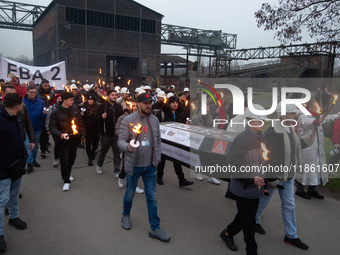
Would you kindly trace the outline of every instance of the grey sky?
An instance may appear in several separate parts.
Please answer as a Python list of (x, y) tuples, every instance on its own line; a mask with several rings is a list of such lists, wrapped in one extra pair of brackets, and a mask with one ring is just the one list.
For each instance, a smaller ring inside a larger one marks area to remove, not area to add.
[[(254, 16), (254, 12), (260, 8), (264, 0), (209, 0), (173, 0), (169, 1), (159, 0), (137, 0), (137, 2), (164, 15), (163, 23), (167, 24), (211, 30), (221, 30), (227, 33), (233, 33), (238, 35), (237, 42), (237, 48), (255, 48), (261, 46), (271, 46), (280, 45), (279, 41), (273, 39), (274, 35), (274, 31), (264, 31), (263, 28), (257, 28), (256, 22)], [(32, 36), (31, 32), (18, 31), (14, 30), (0, 29), (0, 53), (7, 56), (18, 56), (23, 54), (31, 58), (33, 57), (32, 46)], [(179, 53), (183, 52), (181, 47), (167, 46), (162, 46), (162, 53)], [(52, 1), (44, 0), (20, 0), (17, 2), (36, 4), (46, 6)], [(303, 42), (313, 42), (316, 41), (304, 35)], [(275, 0), (268, 0), (265, 2), (273, 3)]]

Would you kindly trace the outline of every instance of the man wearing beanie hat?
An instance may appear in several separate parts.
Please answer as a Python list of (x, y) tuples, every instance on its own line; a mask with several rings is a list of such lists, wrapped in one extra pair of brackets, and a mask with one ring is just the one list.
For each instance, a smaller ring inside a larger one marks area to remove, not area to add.
[[(162, 111), (158, 112), (157, 116), (160, 122), (164, 122), (169, 121), (179, 122), (179, 117), (180, 119), (178, 108), (178, 98), (174, 96), (171, 96), (166, 104), (164, 104)], [(194, 182), (186, 180), (183, 172), (182, 167), (180, 164), (173, 162), (174, 168), (179, 180), (179, 185), (180, 187), (192, 185), (194, 184)], [(157, 170), (157, 182), (159, 185), (163, 185), (164, 183), (163, 179), (164, 169), (166, 159), (162, 155), (161, 163), (158, 165)]]
[[(152, 230), (149, 233), (149, 237), (158, 239), (164, 242), (169, 241), (170, 237), (159, 228), (160, 220), (157, 213), (156, 188), (156, 176), (157, 166), (160, 161), (161, 155), (161, 146), (160, 129), (158, 120), (151, 112), (152, 97), (146, 93), (138, 95), (138, 109), (137, 111), (126, 116), (121, 123), (118, 144), (119, 148), (125, 153), (124, 158), (124, 168), (126, 172), (126, 191), (124, 197), (124, 207), (122, 221), (122, 227), (127, 230), (131, 229), (130, 215), (133, 199), (139, 178), (142, 176), (144, 184), (150, 225)], [(130, 141), (136, 138), (136, 134), (132, 130), (132, 125), (137, 127), (138, 123), (142, 125), (142, 129), (138, 139), (140, 146), (136, 148), (130, 145)]]

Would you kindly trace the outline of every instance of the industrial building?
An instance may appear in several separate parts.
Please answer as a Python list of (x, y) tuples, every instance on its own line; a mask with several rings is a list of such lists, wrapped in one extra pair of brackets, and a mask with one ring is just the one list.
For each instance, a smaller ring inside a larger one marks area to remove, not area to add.
[(148, 77), (159, 77), (161, 62), (161, 27), (162, 15), (132, 0), (53, 0), (33, 24), (33, 44), (35, 65), (42, 66), (48, 65), (62, 61), (66, 61), (67, 78), (83, 81), (87, 80), (90, 84), (99, 79), (107, 81), (114, 81), (117, 85), (125, 83), (129, 80), (135, 85), (140, 83)]

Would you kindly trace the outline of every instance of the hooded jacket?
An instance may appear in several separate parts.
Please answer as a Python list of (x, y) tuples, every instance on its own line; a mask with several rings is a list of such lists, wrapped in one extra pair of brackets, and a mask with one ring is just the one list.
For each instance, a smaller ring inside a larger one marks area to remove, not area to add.
[[(51, 112), (50, 120), (49, 129), (54, 138), (56, 142), (61, 142), (66, 143), (69, 141), (79, 141), (81, 136), (86, 136), (86, 134), (79, 110), (76, 106), (72, 106), (68, 108), (62, 107), (62, 102), (59, 102), (56, 107), (57, 108)], [(59, 137), (64, 133), (72, 134), (71, 120), (75, 119), (75, 124), (77, 127), (78, 135), (71, 135), (69, 140), (63, 140)]]
[(87, 135), (90, 135), (98, 133), (98, 124), (96, 120), (96, 113), (99, 106), (99, 104), (98, 103), (94, 101), (92, 105), (89, 105), (88, 102), (81, 103), (79, 106), (81, 108), (85, 108), (86, 110), (84, 113), (84, 115), (82, 117), (83, 122), (86, 132)]
[(0, 105), (0, 152), (1, 150), (0, 157), (0, 180), (8, 179), (10, 177), (7, 171), (3, 166), (3, 165), (7, 167), (9, 165), (18, 159), (23, 159), (25, 162), (27, 157), (27, 152), (24, 145), (23, 127), (20, 116), (10, 116), (5, 109), (3, 105)]
[(33, 128), (35, 132), (41, 130), (43, 126), (44, 120), (46, 116), (43, 111), (45, 104), (42, 100), (36, 97), (32, 100), (28, 98), (28, 95), (26, 95), (23, 100), (24, 103), (27, 107), (32, 124)]
[[(142, 116), (138, 110), (134, 113), (130, 114), (124, 118), (120, 126), (120, 129), (118, 141), (118, 146), (121, 151), (125, 152), (124, 157), (124, 169), (129, 175), (133, 175), (134, 167), (136, 163), (137, 159), (137, 155), (139, 151), (139, 146), (135, 151), (131, 152), (128, 149), (129, 142), (133, 139), (135, 139), (136, 135), (132, 130), (130, 123), (133, 125), (136, 125), (142, 121)], [(153, 149), (153, 163), (156, 168), (161, 159), (161, 142), (159, 124), (158, 118), (151, 114), (148, 116), (149, 120), (149, 127), (151, 130), (153, 138), (153, 147), (149, 147)]]

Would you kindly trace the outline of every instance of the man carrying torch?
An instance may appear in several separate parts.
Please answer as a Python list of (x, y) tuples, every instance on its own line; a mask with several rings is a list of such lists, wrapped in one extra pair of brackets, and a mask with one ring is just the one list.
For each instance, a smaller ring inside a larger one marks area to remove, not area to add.
[(64, 181), (63, 191), (68, 191), (72, 180), (71, 171), (73, 165), (75, 161), (77, 149), (80, 139), (84, 142), (85, 140), (85, 130), (81, 118), (80, 112), (78, 108), (73, 105), (74, 101), (74, 95), (69, 92), (63, 92), (61, 95), (62, 102), (59, 102), (55, 110), (51, 114), (50, 120), (49, 129), (54, 139), (58, 146), (60, 158), (61, 170), (61, 174)]
[(295, 131), (295, 120), (299, 111), (294, 104), (288, 104), (286, 107), (286, 115), (281, 115), (281, 103), (279, 103), (277, 107), (278, 116), (280, 121), (274, 121), (273, 126), (268, 129), (265, 134), (267, 148), (270, 152), (270, 157), (267, 163), (271, 166), (279, 168), (283, 166), (291, 170), (289, 171), (281, 171), (272, 176), (278, 178), (277, 183), (269, 184), (268, 190), (269, 196), (261, 196), (256, 216), (256, 226), (255, 231), (260, 234), (266, 234), (260, 223), (260, 218), (261, 214), (267, 206), (276, 190), (276, 185), (280, 185), (284, 187), (284, 189), (278, 189), (281, 202), (282, 216), (285, 234), (284, 241), (285, 243), (293, 245), (306, 251), (309, 247), (299, 239), (297, 235), (297, 227), (295, 213), (294, 188), (295, 168), (302, 164), (302, 149), (312, 145), (315, 138), (315, 134), (314, 132), (301, 138), (298, 137)]
[[(254, 172), (242, 172), (242, 169), (256, 166), (258, 167), (266, 165), (265, 161), (268, 160), (268, 150), (266, 150), (264, 135), (262, 131), (264, 127), (264, 121), (267, 117), (253, 114), (248, 108), (245, 112), (245, 116), (249, 122), (244, 131), (236, 137), (228, 153), (226, 163), (228, 165), (235, 166), (238, 172), (232, 174), (230, 182), (230, 190), (235, 196), (238, 211), (232, 223), (229, 224), (227, 228), (223, 230), (220, 236), (230, 250), (236, 251), (237, 247), (234, 243), (233, 237), (243, 229), (243, 232), (247, 255), (253, 254), (257, 254), (257, 244), (255, 240), (255, 218), (260, 198), (265, 191), (263, 187), (265, 183), (264, 177), (262, 171)], [(253, 105), (258, 110), (266, 110), (260, 105)]]
[[(152, 97), (146, 93), (138, 95), (138, 110), (124, 118), (121, 124), (118, 142), (119, 147), (124, 153), (124, 167), (126, 174), (126, 191), (124, 196), (122, 224), (122, 227), (127, 230), (131, 229), (130, 218), (130, 213), (133, 199), (139, 178), (143, 179), (149, 218), (149, 222), (152, 228), (148, 235), (152, 238), (158, 239), (164, 242), (169, 241), (170, 237), (159, 228), (160, 220), (157, 213), (156, 188), (157, 170), (156, 168), (161, 159), (161, 142), (159, 124), (157, 117), (151, 114)], [(136, 127), (141, 127), (138, 131)], [(139, 130), (141, 131), (138, 135)]]

